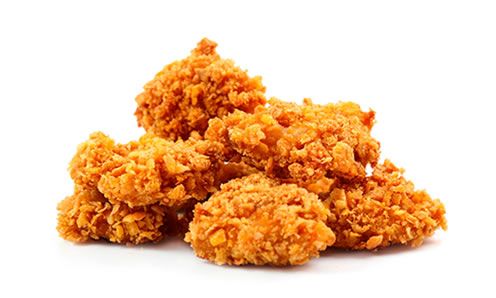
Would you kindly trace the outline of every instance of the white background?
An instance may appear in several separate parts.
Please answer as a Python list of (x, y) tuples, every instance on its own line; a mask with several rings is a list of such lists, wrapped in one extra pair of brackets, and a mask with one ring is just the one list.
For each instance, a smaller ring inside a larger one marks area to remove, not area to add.
[[(162, 297), (183, 295), (216, 296), (265, 296), (340, 297), (466, 295), (473, 297), (494, 296), (495, 182), (496, 19), (495, 1), (395, 1), (289, 2), (247, 1), (242, 3), (209, 1), (172, 3), (143, 1), (133, 5), (122, 2), (84, 1), (78, 3), (43, 1), (1, 1), (0, 6), (0, 196), (1, 200), (0, 297), (36, 296), (59, 297)], [(66, 169), (78, 143), (83, 142), (92, 131), (101, 130), (124, 143), (144, 133), (136, 126), (134, 97), (163, 65), (186, 56), (204, 35), (216, 41), (222, 56), (232, 58), (252, 75), (261, 74), (269, 95), (296, 102), (310, 96), (318, 103), (352, 100), (376, 110), (378, 121), (373, 133), (381, 142), (383, 155), (406, 169), (406, 176), (446, 204), (449, 232), (439, 232), (420, 249), (396, 247), (376, 253), (329, 251), (304, 266), (291, 268), (218, 267), (196, 258), (190, 248), (178, 239), (155, 245), (131, 247), (103, 244), (74, 245), (59, 238), (56, 231), (56, 203), (72, 192), (72, 184)]]

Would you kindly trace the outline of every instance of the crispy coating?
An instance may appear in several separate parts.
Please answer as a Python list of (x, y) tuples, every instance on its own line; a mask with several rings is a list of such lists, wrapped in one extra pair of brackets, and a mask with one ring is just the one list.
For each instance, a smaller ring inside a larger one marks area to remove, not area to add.
[(187, 139), (192, 131), (196, 131), (202, 134), (206, 129), (210, 118), (223, 116), (236, 109), (252, 112), (257, 105), (265, 103), (264, 93), (265, 89), (261, 82), (261, 77), (249, 77), (247, 73), (235, 65), (233, 61), (221, 59), (216, 52), (216, 43), (207, 39), (202, 39), (189, 57), (172, 63), (164, 67), (153, 79), (144, 86), (144, 91), (135, 98), (138, 105), (135, 113), (139, 125), (144, 127), (147, 131), (163, 137), (175, 140), (179, 138)]
[(232, 161), (230, 162), (222, 163), (218, 170), (216, 174), (219, 183), (225, 183), (235, 178), (239, 178), (260, 172), (259, 170), (243, 162), (236, 162)]
[(148, 205), (158, 203), (171, 207), (179, 207), (192, 199), (200, 201), (206, 199), (207, 195), (216, 190), (216, 170), (219, 164), (214, 159), (201, 153), (209, 150), (207, 142), (196, 139), (172, 142), (150, 134), (146, 134), (137, 141), (133, 141), (127, 144), (117, 144), (107, 136), (100, 132), (91, 134), (89, 140), (80, 145), (70, 165), (70, 173), (75, 183), (89, 189), (97, 187), (112, 203), (119, 202), (125, 202), (131, 207)]
[[(176, 210), (171, 215), (168, 226), (168, 234), (173, 235), (183, 235), (188, 232), (190, 222), (192, 221), (194, 214), (194, 208), (197, 202), (192, 199), (189, 203)], [(216, 185), (220, 185), (234, 179), (250, 175), (255, 173), (259, 173), (260, 171), (242, 162), (227, 162), (225, 163), (220, 163), (218, 170), (215, 173), (217, 182)]]
[(415, 190), (412, 182), (405, 179), (402, 175), (403, 171), (387, 160), (383, 164), (376, 166), (371, 176), (359, 183), (351, 184), (344, 184), (334, 189), (324, 203), (331, 211), (328, 224), (336, 234), (335, 247), (354, 249), (366, 249), (371, 250), (396, 244), (408, 244), (414, 247), (421, 245), (426, 237), (430, 236), (440, 227), (446, 230), (447, 224), (444, 205), (438, 199), (434, 200), (424, 191)]
[(363, 112), (358, 105), (350, 102), (324, 105), (313, 104), (309, 99), (305, 99), (303, 105), (283, 102), (276, 99), (270, 99), (270, 107), (259, 106), (252, 115), (241, 111), (235, 111), (222, 119), (212, 119), (205, 135), (207, 139), (219, 141), (225, 144), (226, 148), (231, 148), (235, 152), (230, 152), (227, 156), (241, 155), (242, 160), (251, 165), (266, 172), (269, 176), (279, 178), (291, 183), (297, 183), (316, 193), (325, 193), (329, 191), (336, 177), (351, 180), (358, 178), (364, 178), (366, 174), (365, 168), (368, 164), (375, 165), (379, 157), (379, 142), (371, 137), (370, 130), (374, 121), (374, 111)]
[(96, 189), (88, 190), (81, 187), (76, 187), (75, 193), (59, 203), (58, 208), (59, 212), (57, 229), (61, 237), (67, 240), (75, 242), (85, 242), (92, 239), (96, 240), (101, 239), (105, 239), (111, 242), (131, 244), (139, 244), (149, 242), (155, 242), (159, 240), (164, 236), (163, 229), (166, 219), (166, 208), (157, 204), (141, 207), (132, 208), (121, 202), (112, 203), (107, 199)]
[(185, 239), (191, 245), (198, 256), (218, 264), (242, 265), (247, 264), (263, 265), (267, 264), (279, 266), (304, 264), (312, 257), (318, 257), (320, 251), (333, 244), (335, 240), (335, 236), (331, 229), (326, 226), (325, 222), (329, 213), (317, 196), (293, 184), (282, 184), (261, 174), (255, 174), (241, 178), (232, 180), (222, 186), (220, 191), (216, 193), (207, 201), (202, 204), (197, 204), (194, 213), (194, 218), (190, 225), (190, 230)]

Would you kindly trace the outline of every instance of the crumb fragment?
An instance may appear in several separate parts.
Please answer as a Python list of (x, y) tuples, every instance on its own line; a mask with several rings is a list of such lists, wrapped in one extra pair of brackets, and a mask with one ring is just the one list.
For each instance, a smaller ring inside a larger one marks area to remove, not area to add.
[(383, 237), (382, 235), (376, 235), (378, 236), (373, 236), (368, 239), (366, 243), (366, 249), (371, 250), (375, 249), (377, 247), (382, 243)]
[(213, 247), (217, 246), (226, 242), (226, 237), (225, 233), (223, 229), (221, 229), (219, 230), (209, 237), (209, 241), (210, 243)]

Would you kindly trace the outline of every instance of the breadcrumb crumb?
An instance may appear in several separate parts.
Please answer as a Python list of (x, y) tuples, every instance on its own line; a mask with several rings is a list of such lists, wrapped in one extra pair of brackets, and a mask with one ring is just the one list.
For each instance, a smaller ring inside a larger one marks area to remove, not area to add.
[[(148, 132), (137, 141), (119, 144), (101, 132), (93, 133), (88, 140), (80, 145), (68, 168), (75, 185), (74, 193), (58, 204), (58, 232), (62, 238), (75, 242), (103, 239), (116, 243), (137, 244), (158, 241), (166, 236), (183, 234), (198, 256), (218, 264), (243, 265), (247, 264), (283, 266), (304, 264), (330, 246), (359, 250), (375, 250), (396, 244), (419, 246), (439, 228), (447, 229), (444, 205), (423, 191), (416, 190), (413, 183), (404, 178), (403, 171), (388, 160), (379, 165), (380, 143), (370, 135), (375, 119), (375, 111), (362, 111), (359, 105), (350, 102), (322, 105), (313, 104), (310, 99), (304, 99), (303, 104), (288, 103), (272, 98), (267, 107), (261, 77), (251, 77), (230, 60), (222, 59), (216, 52), (217, 43), (203, 38), (188, 57), (165, 66), (136, 98), (137, 108), (135, 113), (138, 123)], [(366, 170), (369, 165), (374, 170), (369, 176)]]

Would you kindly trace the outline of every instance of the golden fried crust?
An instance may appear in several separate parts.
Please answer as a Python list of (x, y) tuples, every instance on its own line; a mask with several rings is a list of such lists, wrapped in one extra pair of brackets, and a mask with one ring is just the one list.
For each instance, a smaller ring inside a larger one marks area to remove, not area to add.
[(365, 177), (365, 167), (369, 164), (375, 165), (379, 157), (379, 142), (371, 137), (370, 130), (374, 121), (374, 111), (363, 112), (358, 105), (351, 103), (343, 103), (323, 105), (313, 105), (309, 99), (305, 100), (303, 105), (284, 102), (271, 98), (269, 107), (258, 106), (253, 115), (237, 110), (222, 119), (211, 119), (209, 128), (205, 134), (206, 139), (216, 140), (223, 143), (234, 152), (228, 152), (225, 156), (241, 155), (243, 161), (265, 171), (269, 176), (279, 178), (291, 183), (296, 183), (318, 193), (328, 193), (335, 177), (351, 180)]
[[(188, 203), (175, 210), (169, 214), (167, 229), (168, 227), (167, 235), (184, 235), (189, 229), (189, 224), (193, 218), (193, 213), (196, 201), (191, 199)], [(224, 163), (219, 163), (219, 166), (215, 173), (216, 177), (216, 185), (220, 185), (234, 179), (250, 175), (255, 173), (259, 173), (260, 171), (242, 162), (226, 162)]]
[(224, 116), (236, 108), (251, 113), (258, 104), (265, 104), (264, 89), (260, 77), (249, 77), (246, 72), (235, 66), (233, 61), (221, 59), (216, 52), (216, 43), (207, 39), (203, 39), (192, 52), (190, 56), (182, 60), (176, 61), (164, 67), (153, 79), (144, 86), (144, 91), (135, 98), (138, 105), (135, 113), (139, 125), (144, 127), (148, 131), (160, 136), (174, 140), (179, 138), (187, 139), (192, 131), (196, 131), (202, 134), (206, 130), (209, 118)]
[(336, 234), (335, 247), (355, 249), (367, 249), (371, 250), (396, 244), (409, 244), (415, 247), (421, 245), (424, 239), (432, 235), (439, 227), (446, 229), (447, 225), (444, 206), (438, 199), (434, 200), (424, 191), (416, 191), (412, 182), (408, 181), (402, 176), (403, 170), (397, 168), (387, 159), (384, 164), (378, 166), (374, 169), (373, 174), (364, 181), (356, 184), (345, 184), (334, 189), (324, 203), (331, 210), (331, 215), (328, 220), (328, 224)]
[(103, 171), (102, 167), (104, 163), (109, 164), (109, 161), (118, 154), (115, 150), (116, 146), (115, 142), (104, 134), (100, 132), (94, 132), (87, 141), (79, 145), (76, 154), (70, 162), (69, 171), (71, 177), (77, 185), (82, 185), (88, 188), (92, 188), (96, 187)]
[(75, 242), (85, 242), (91, 239), (105, 239), (111, 242), (131, 244), (139, 244), (149, 242), (154, 242), (162, 239), (163, 235), (162, 231), (165, 221), (165, 215), (166, 211), (165, 207), (156, 204), (143, 207), (129, 208), (125, 203), (112, 203), (108, 200), (96, 189), (86, 190), (80, 187), (76, 187), (75, 193), (59, 203), (58, 208), (59, 213), (57, 230), (59, 231), (61, 237), (67, 240)]
[(262, 265), (267, 264), (279, 266), (304, 264), (312, 257), (318, 257), (319, 252), (335, 242), (335, 234), (325, 224), (329, 212), (319, 200), (317, 196), (293, 184), (280, 184), (262, 174), (254, 174), (240, 179), (235, 179), (223, 185), (220, 191), (216, 193), (206, 202), (196, 205), (193, 220), (190, 224), (190, 230), (185, 239), (191, 245), (198, 256), (218, 264), (226, 264), (239, 265), (249, 264)]
[(225, 183), (235, 178), (239, 178), (260, 172), (259, 170), (243, 162), (234, 162), (230, 162), (222, 163), (219, 168), (216, 174), (219, 184)]
[(125, 144), (116, 144), (107, 136), (99, 132), (91, 135), (88, 141), (80, 145), (77, 152), (70, 165), (70, 173), (76, 184), (88, 188), (97, 187), (112, 203), (119, 202), (124, 202), (131, 207), (148, 205), (158, 203), (171, 207), (179, 207), (190, 199), (199, 200), (204, 200), (208, 194), (216, 190), (216, 170), (219, 163), (212, 161), (210, 157), (199, 152), (208, 151), (206, 142), (197, 139), (173, 142), (148, 134), (136, 141)]

